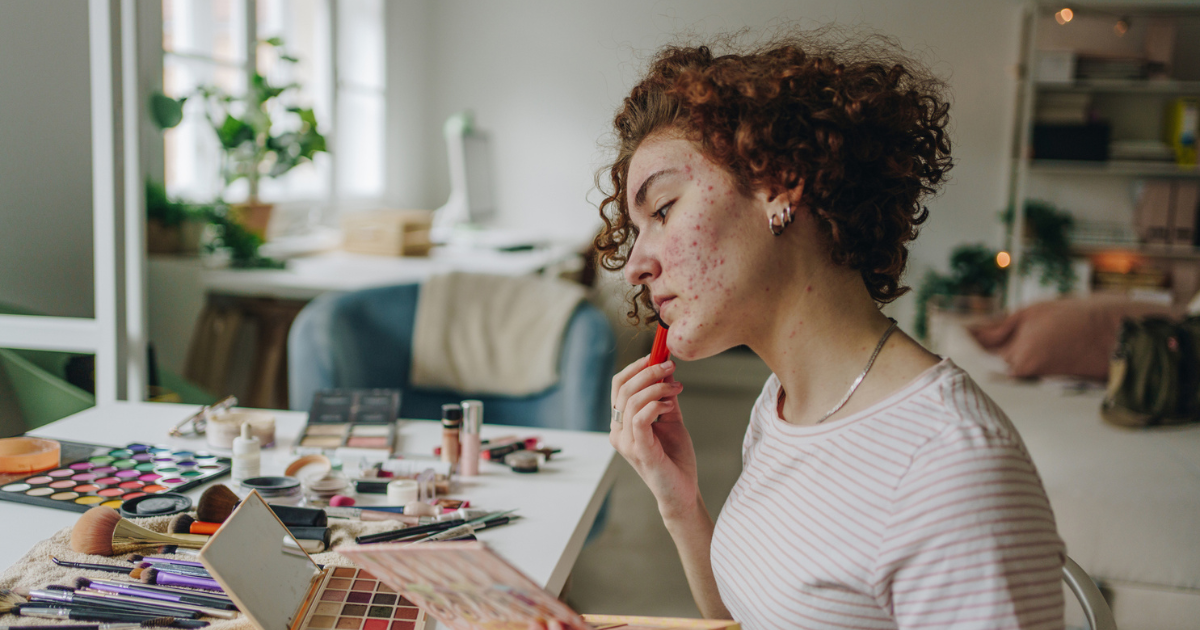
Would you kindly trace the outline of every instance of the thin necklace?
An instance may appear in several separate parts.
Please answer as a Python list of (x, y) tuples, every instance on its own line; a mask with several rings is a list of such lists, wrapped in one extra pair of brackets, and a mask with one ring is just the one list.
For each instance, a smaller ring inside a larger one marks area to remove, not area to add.
[(863, 370), (852, 384), (842, 399), (831, 409), (826, 413), (814, 424), (818, 424), (822, 423), (842, 408), (849, 400), (863, 381), (883, 347), (889, 337), (898, 326), (896, 320), (889, 318), (892, 323), (883, 334)]
[(883, 347), (885, 343), (892, 333), (897, 327), (897, 322), (891, 318), (891, 324), (882, 336), (863, 370), (858, 376), (842, 399), (829, 411), (820, 419), (815, 424), (820, 424), (842, 408), (848, 401), (863, 381)]

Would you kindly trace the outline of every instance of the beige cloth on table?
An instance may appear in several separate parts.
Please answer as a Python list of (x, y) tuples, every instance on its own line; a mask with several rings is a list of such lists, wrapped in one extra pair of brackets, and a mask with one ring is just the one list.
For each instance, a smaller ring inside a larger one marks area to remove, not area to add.
[[(83, 554), (72, 551), (69, 544), (71, 528), (64, 528), (49, 538), (38, 543), (19, 561), (0, 574), (0, 588), (10, 589), (18, 587), (37, 589), (53, 584), (72, 586), (76, 577), (133, 582), (132, 578), (115, 573), (63, 567), (53, 564), (52, 556), (64, 561), (109, 564), (133, 568), (128, 559), (133, 554), (111, 557)], [(335, 548), (340, 545), (353, 543), (356, 536), (393, 530), (400, 527), (396, 521), (369, 522), (330, 519), (331, 545)], [(70, 620), (61, 621), (10, 615), (0, 615), (0, 626), (47, 625), (79, 625), (93, 622)], [(252, 622), (244, 614), (233, 620), (205, 619), (211, 623), (205, 630), (255, 630)], [(323, 565), (354, 566), (352, 562), (335, 552), (312, 554), (312, 559), (317, 563)], [(130, 520), (156, 532), (167, 532), (173, 516)], [(158, 554), (151, 551), (140, 554), (194, 561), (194, 556)]]
[(516, 277), (476, 274), (452, 273), (433, 277), (421, 287), (415, 319), (410, 380), (413, 386), (431, 389), (450, 389), (465, 393), (519, 396), (538, 393), (558, 383), (558, 359), (565, 329), (578, 304), (585, 298), (585, 290), (578, 285), (560, 280), (529, 276)]

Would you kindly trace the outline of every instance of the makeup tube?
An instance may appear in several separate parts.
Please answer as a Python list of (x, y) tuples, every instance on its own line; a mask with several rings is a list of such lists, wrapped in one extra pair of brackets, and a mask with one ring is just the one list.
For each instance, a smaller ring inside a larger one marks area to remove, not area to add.
[(461, 449), (460, 474), (464, 476), (476, 476), (478, 472), (481, 445), (480, 438), (480, 432), (483, 420), (483, 402), (478, 400), (467, 400), (462, 402), (463, 414), (463, 421), (461, 435)]
[(463, 415), (463, 408), (457, 404), (444, 404), (442, 408), (442, 422), (443, 428), (442, 441), (441, 460), (450, 464), (452, 468), (458, 463), (460, 452), (460, 443), (459, 438)]

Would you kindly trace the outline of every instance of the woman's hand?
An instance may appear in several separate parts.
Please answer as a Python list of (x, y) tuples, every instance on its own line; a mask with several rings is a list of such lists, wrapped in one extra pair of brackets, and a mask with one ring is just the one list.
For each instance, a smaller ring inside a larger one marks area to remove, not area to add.
[(655, 496), (661, 514), (666, 518), (684, 515), (695, 508), (699, 495), (695, 454), (691, 439), (682, 421), (677, 398), (683, 386), (672, 378), (675, 366), (672, 360), (648, 368), (649, 357), (644, 357), (628, 366), (613, 378), (612, 406), (622, 412), (622, 422), (612, 421), (610, 428), (610, 442), (633, 467)]

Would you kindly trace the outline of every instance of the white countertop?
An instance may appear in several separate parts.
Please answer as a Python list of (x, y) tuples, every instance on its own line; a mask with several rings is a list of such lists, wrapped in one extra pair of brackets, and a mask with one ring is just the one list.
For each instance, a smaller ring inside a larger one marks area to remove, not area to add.
[[(486, 425), (482, 432), (483, 437), (506, 435), (539, 436), (546, 444), (563, 449), (536, 474), (514, 473), (504, 465), (481, 462), (479, 477), (460, 478), (452, 497), (470, 500), (472, 507), (500, 510), (518, 509), (519, 521), (479, 533), (479, 538), (552, 593), (559, 593), (577, 558), (597, 512), (615, 479), (615, 453), (608, 441), (607, 434)], [(115, 446), (138, 442), (221, 452), (208, 447), (203, 438), (168, 438), (167, 430), (198, 408), (188, 405), (141, 403), (121, 403), (87, 410), (31, 432), (37, 436)], [(22, 557), (34, 543), (65, 527), (73, 525), (80, 513), (0, 500), (0, 513), (5, 524), (0, 551), (0, 566), (8, 567)], [(276, 411), (276, 446), (262, 452), (262, 474), (280, 474), (294, 458), (290, 447), (304, 425), (305, 412)], [(440, 424), (430, 421), (402, 421), (398, 433), (398, 452), (423, 456), (431, 455), (434, 446), (440, 444)], [(363, 495), (359, 505), (385, 500), (381, 495)], [(187, 493), (195, 501), (207, 485)]]

